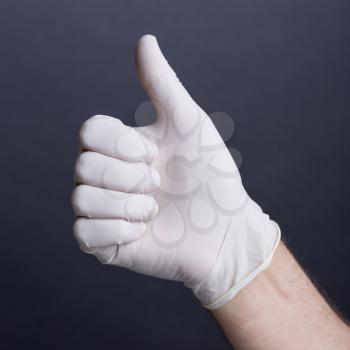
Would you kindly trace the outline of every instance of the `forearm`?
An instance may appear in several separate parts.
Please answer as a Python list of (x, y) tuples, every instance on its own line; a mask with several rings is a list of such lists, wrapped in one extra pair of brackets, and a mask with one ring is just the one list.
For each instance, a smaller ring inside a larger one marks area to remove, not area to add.
[(350, 348), (350, 333), (349, 328), (330, 307), (305, 274), (283, 243), (280, 243), (269, 268), (263, 272), (237, 295), (234, 299), (222, 307), (212, 312), (232, 344), (237, 349), (251, 350), (296, 349), (330, 349), (337, 350)]

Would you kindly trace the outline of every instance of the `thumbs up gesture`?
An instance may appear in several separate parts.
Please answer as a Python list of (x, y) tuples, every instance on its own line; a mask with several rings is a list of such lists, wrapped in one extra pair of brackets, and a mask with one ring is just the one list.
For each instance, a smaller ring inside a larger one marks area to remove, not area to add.
[(75, 171), (77, 186), (73, 192), (72, 203), (77, 217), (74, 227), (74, 233), (82, 250), (95, 256), (103, 263), (124, 267), (142, 274), (182, 282), (191, 289), (205, 307), (212, 309), (220, 307), (233, 297), (260, 272), (268, 266), (280, 238), (279, 228), (246, 193), (237, 167), (216, 128), (205, 112), (195, 103), (165, 59), (154, 36), (146, 35), (140, 39), (136, 52), (136, 64), (138, 76), (157, 113), (156, 121), (148, 126), (132, 128), (125, 125), (118, 119), (101, 115), (90, 118), (83, 124), (80, 134), (82, 152), (78, 158)]

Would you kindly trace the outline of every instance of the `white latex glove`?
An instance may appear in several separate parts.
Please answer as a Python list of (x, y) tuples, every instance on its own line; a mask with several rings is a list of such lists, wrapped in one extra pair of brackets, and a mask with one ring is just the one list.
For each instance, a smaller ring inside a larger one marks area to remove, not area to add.
[(105, 116), (96, 116), (86, 121), (81, 130), (81, 141), (84, 152), (79, 156), (76, 167), (77, 186), (72, 197), (73, 207), (78, 218), (74, 227), (74, 232), (82, 250), (94, 254), (101, 262), (124, 267), (139, 273), (182, 282), (193, 290), (204, 306), (211, 309), (219, 307), (228, 301), (260, 272), (268, 266), (280, 238), (279, 228), (247, 194), (242, 184), (237, 167), (219, 134), (207, 114), (196, 104), (182, 85), (160, 51), (155, 37), (147, 35), (139, 40), (136, 55), (136, 64), (139, 78), (146, 92), (154, 104), (158, 118), (152, 125), (138, 128), (130, 128), (117, 119)]

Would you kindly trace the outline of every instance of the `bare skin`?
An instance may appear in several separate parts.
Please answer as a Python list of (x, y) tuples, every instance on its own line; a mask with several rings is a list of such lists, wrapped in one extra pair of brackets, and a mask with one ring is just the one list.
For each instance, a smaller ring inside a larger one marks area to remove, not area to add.
[(300, 267), (285, 245), (281, 241), (270, 266), (246, 287), (240, 291), (238, 295), (222, 307), (213, 311), (214, 316), (227, 336), (231, 344), (238, 350), (296, 350), (300, 349), (307, 350), (350, 350), (350, 328), (327, 303)]

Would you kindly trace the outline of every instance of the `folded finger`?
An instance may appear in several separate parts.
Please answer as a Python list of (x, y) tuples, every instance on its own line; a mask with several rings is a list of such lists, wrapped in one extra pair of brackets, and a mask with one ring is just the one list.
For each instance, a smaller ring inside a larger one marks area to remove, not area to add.
[(78, 218), (74, 225), (74, 234), (80, 245), (88, 249), (93, 248), (107, 247), (110, 246), (130, 242), (139, 238), (145, 232), (145, 223), (141, 222), (134, 222), (134, 223), (119, 219), (96, 219)]
[(128, 162), (110, 157), (94, 152), (83, 152), (78, 158), (76, 165), (76, 182), (112, 190), (116, 191), (136, 193), (147, 193), (152, 192), (160, 185), (160, 177), (158, 171), (152, 168), (144, 162)]
[(91, 118), (84, 122), (80, 131), (80, 138), (83, 149), (98, 152), (110, 157), (135, 162), (142, 162), (150, 163), (159, 151), (156, 145), (141, 135), (134, 129), (125, 125), (118, 119), (111, 117), (100, 115)]
[(81, 216), (98, 219), (124, 219), (130, 221), (149, 221), (155, 216), (158, 210), (157, 204), (154, 198), (148, 195), (128, 193), (109, 190), (86, 185), (80, 185), (75, 188), (72, 197), (72, 202), (73, 208), (77, 216)]

